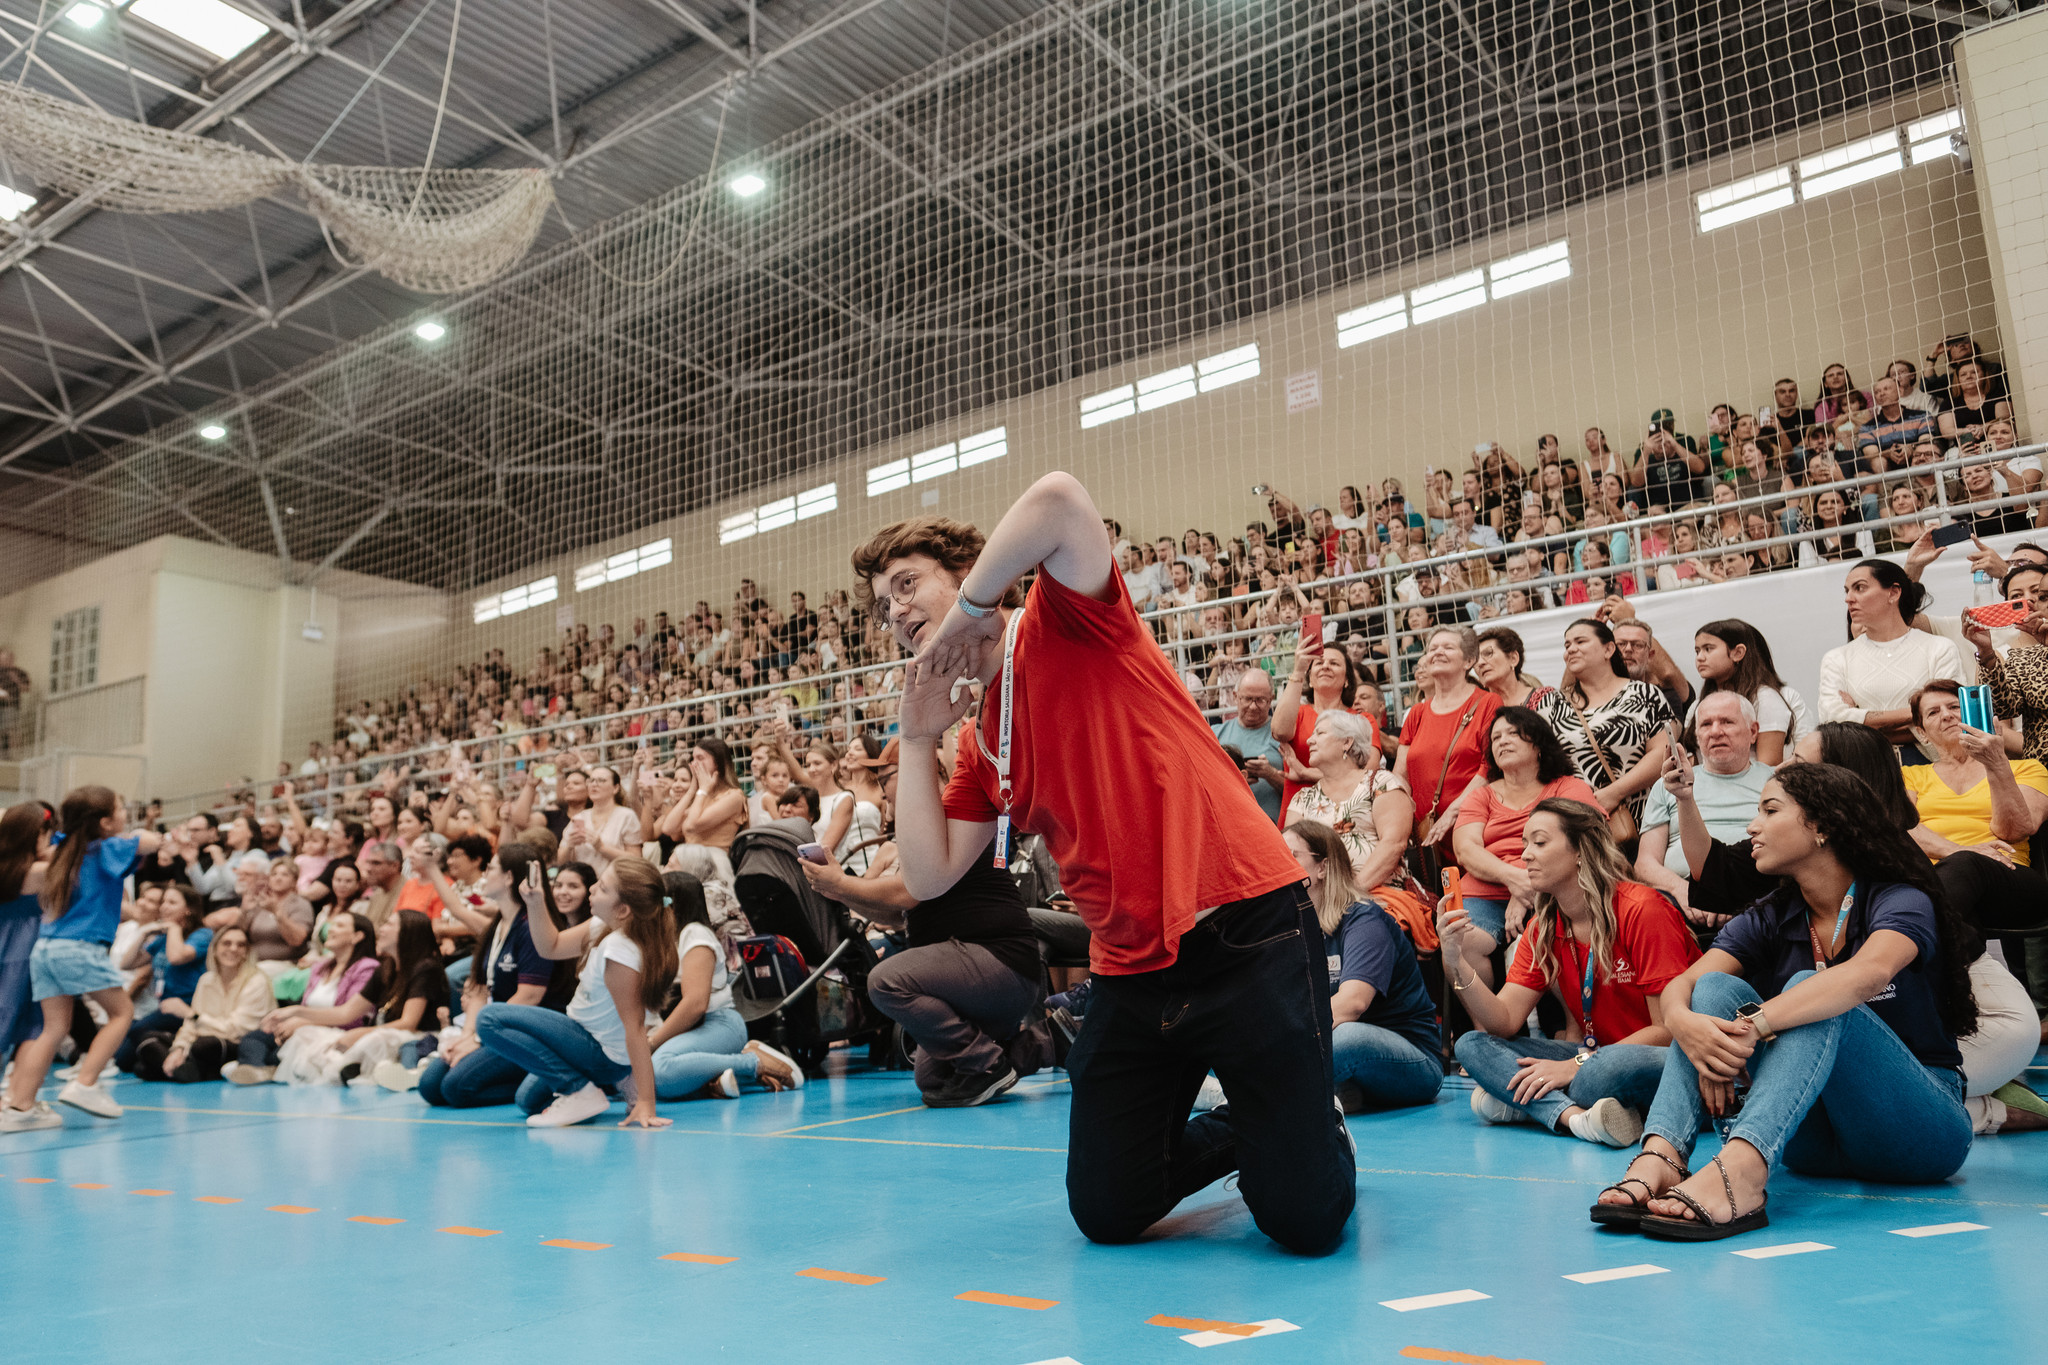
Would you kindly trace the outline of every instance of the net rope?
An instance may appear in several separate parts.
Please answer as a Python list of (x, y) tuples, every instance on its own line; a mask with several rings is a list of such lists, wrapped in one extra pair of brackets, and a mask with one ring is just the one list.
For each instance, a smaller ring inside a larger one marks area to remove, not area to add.
[(291, 192), (353, 258), (404, 287), (438, 295), (469, 290), (494, 280), (527, 254), (555, 197), (548, 174), (538, 169), (426, 169), (300, 164), (221, 141), (139, 123), (19, 86), (0, 87), (0, 152), (40, 183), (117, 212), (148, 214), (192, 213), (232, 208)]

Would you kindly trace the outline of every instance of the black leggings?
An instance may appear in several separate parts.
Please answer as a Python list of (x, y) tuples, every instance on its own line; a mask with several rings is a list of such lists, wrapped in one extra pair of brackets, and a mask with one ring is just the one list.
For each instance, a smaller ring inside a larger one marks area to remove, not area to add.
[(203, 1036), (194, 1040), (184, 1060), (175, 1069), (166, 1072), (164, 1064), (176, 1036), (170, 1033), (152, 1032), (138, 1041), (134, 1057), (134, 1073), (143, 1080), (156, 1082), (169, 1081), (184, 1083), (220, 1080), (223, 1067), (235, 1056), (231, 1044), (217, 1037)]
[(2006, 933), (2031, 934), (2048, 933), (2048, 881), (2037, 871), (2019, 867), (2009, 868), (1994, 859), (1968, 850), (1949, 855), (1936, 865), (1936, 875), (1951, 905), (1987, 935)]

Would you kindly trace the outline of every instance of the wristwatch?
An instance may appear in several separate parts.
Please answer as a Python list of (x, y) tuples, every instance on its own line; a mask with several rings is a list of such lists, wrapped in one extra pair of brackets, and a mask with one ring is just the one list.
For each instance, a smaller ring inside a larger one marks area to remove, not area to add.
[(1594, 1057), (1592, 1050), (1582, 1049), (1576, 1053), (1573, 1059), (1575, 1067), (1581, 1067)]
[(1736, 1017), (1749, 1022), (1756, 1031), (1761, 1041), (1769, 1042), (1775, 1035), (1764, 1015), (1760, 1004), (1756, 1002), (1746, 1002), (1737, 1008)]
[(984, 618), (990, 615), (1001, 602), (984, 607), (972, 601), (965, 592), (964, 583), (957, 593), (956, 599), (963, 612), (976, 619)]

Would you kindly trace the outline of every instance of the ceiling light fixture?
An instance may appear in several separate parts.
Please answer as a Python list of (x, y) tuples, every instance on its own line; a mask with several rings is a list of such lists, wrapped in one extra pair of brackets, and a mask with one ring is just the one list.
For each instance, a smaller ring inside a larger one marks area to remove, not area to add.
[(87, 3), (79, 3), (67, 10), (65, 17), (78, 27), (89, 30), (98, 26), (105, 17), (105, 12), (99, 5)]
[(423, 341), (430, 342), (436, 342), (446, 335), (446, 328), (438, 322), (428, 321), (420, 324), (414, 329), (416, 336)]
[(227, 428), (217, 423), (210, 423), (199, 429), (199, 434), (204, 438), (210, 441), (217, 441), (224, 438), (227, 434)]
[(767, 186), (766, 180), (754, 172), (746, 172), (733, 178), (728, 186), (732, 193), (741, 198), (750, 198), (764, 191)]

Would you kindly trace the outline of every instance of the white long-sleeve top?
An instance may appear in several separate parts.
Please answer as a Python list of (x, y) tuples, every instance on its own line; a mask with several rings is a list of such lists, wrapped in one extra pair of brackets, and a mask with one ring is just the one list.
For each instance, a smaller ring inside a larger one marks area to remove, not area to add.
[(232, 997), (228, 988), (212, 970), (204, 974), (195, 990), (192, 1003), (194, 1013), (184, 1021), (174, 1039), (173, 1049), (189, 1049), (194, 1041), (201, 1036), (217, 1037), (232, 1043), (257, 1026), (275, 1006), (269, 978), (258, 969), (242, 972)]
[[(1896, 640), (1880, 643), (1863, 636), (1827, 652), (1822, 658), (1816, 704), (1821, 720), (1866, 723), (1868, 712), (1907, 708), (1914, 692), (1932, 680), (1946, 678), (1961, 681), (1971, 677), (1953, 641), (1911, 628)], [(1854, 699), (1854, 704), (1844, 700), (1843, 693)]]

